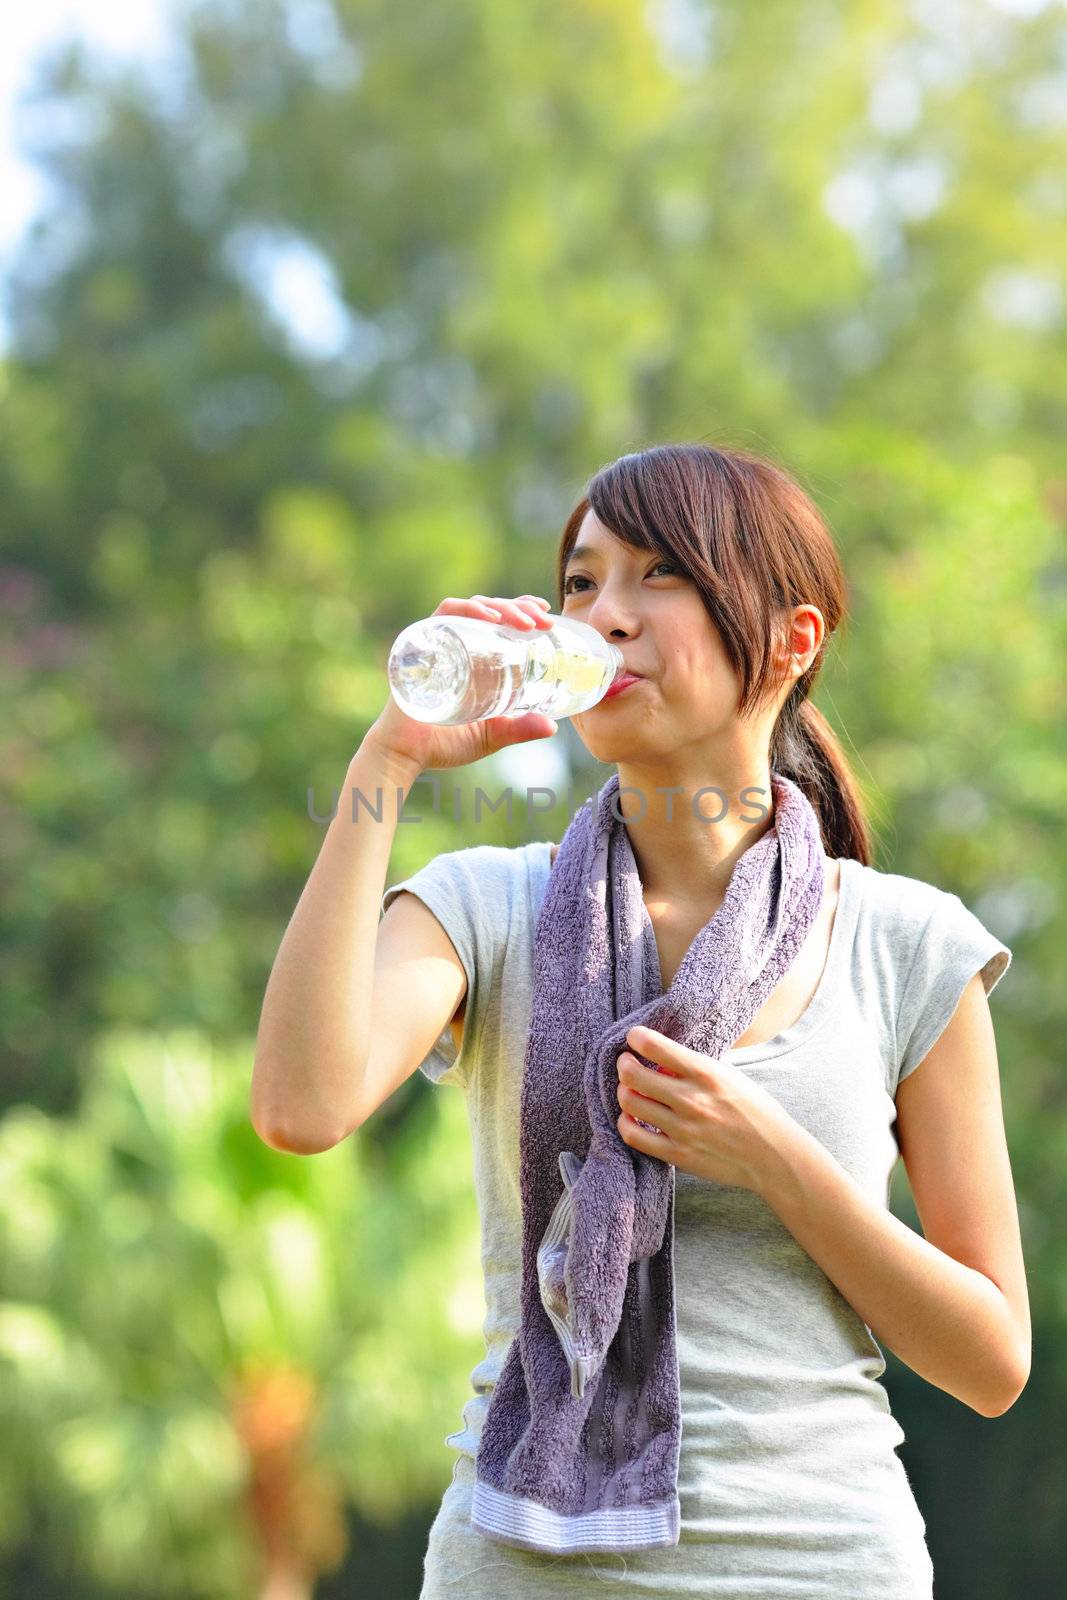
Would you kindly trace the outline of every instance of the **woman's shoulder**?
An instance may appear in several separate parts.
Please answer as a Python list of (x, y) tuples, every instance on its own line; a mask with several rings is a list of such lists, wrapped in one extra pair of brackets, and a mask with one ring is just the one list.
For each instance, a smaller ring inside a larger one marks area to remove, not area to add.
[(959, 894), (922, 879), (898, 872), (887, 871), (852, 860), (846, 870), (853, 872), (858, 892), (857, 920), (858, 942), (886, 963), (907, 971), (914, 963), (921, 945), (928, 959), (935, 962), (950, 949), (986, 946), (991, 950), (999, 944)]
[(924, 926), (935, 912), (944, 911), (951, 902), (958, 901), (958, 896), (925, 880), (863, 863), (853, 858), (846, 858), (846, 870), (853, 874), (859, 891), (860, 907), (869, 914), (900, 923)]
[(520, 875), (537, 853), (545, 851), (546, 841), (535, 841), (513, 846), (486, 843), (461, 846), (440, 852), (430, 858), (425, 866), (439, 870), (474, 874), (485, 873), (497, 876)]
[(496, 915), (500, 908), (518, 900), (529, 877), (536, 852), (545, 852), (544, 841), (516, 846), (481, 844), (462, 846), (433, 854), (425, 863), (391, 885), (383, 897), (383, 909), (404, 889), (442, 896), (474, 913), (489, 907)]
[(923, 1060), (952, 1016), (968, 983), (978, 974), (987, 996), (995, 988), (1013, 960), (1011, 949), (985, 923), (959, 894), (918, 878), (862, 866), (856, 877), (864, 892), (859, 928), (867, 936), (857, 941), (857, 961), (883, 996), (888, 1024), (891, 1073), (886, 1085), (894, 1096), (900, 1082)]

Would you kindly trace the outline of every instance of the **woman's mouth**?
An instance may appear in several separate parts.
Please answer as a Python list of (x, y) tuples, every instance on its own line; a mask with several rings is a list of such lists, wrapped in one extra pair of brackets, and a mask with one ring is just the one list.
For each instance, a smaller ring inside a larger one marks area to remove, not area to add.
[(613, 681), (611, 685), (605, 693), (603, 699), (614, 697), (633, 684), (642, 681), (639, 677), (631, 674), (623, 673)]

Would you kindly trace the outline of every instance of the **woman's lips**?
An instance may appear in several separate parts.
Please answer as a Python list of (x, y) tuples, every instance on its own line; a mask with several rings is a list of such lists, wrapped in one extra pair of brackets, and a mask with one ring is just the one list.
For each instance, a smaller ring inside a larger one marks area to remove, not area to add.
[(624, 673), (614, 680), (602, 698), (606, 699), (615, 696), (634, 683), (641, 681), (638, 676)]

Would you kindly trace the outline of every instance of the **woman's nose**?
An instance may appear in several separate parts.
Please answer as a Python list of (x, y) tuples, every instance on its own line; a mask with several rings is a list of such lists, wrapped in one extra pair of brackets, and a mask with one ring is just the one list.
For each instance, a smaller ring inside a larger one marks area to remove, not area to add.
[(585, 619), (607, 639), (612, 640), (621, 635), (629, 637), (635, 632), (638, 624), (635, 611), (617, 589), (603, 588), (594, 599)]

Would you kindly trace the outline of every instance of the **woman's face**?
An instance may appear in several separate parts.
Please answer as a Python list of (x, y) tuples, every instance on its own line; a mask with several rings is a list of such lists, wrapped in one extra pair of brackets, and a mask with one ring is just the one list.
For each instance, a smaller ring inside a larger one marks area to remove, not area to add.
[(666, 557), (634, 548), (616, 538), (589, 510), (585, 516), (565, 570), (562, 614), (589, 624), (620, 649), (627, 669), (641, 675), (641, 681), (571, 719), (592, 755), (604, 763), (654, 761), (668, 755), (707, 753), (709, 739), (735, 723), (739, 684), (695, 583)]

